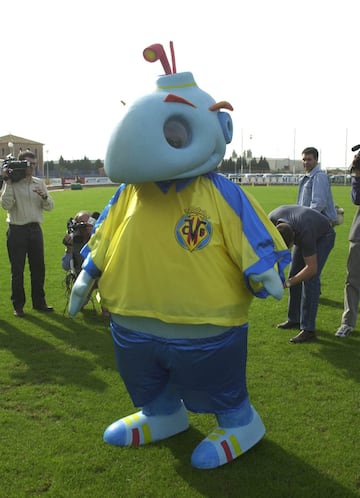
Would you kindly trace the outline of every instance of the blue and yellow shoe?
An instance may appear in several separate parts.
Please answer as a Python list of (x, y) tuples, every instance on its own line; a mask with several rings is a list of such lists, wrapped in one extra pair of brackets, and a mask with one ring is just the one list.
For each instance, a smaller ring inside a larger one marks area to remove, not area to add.
[(156, 415), (148, 416), (144, 415), (142, 411), (133, 414), (123, 418), (113, 423), (105, 430), (103, 438), (105, 442), (117, 446), (137, 446), (147, 444), (156, 441), (165, 439), (184, 431), (189, 428), (188, 415), (185, 407), (183, 404), (180, 409), (171, 415)]
[(218, 427), (197, 446), (192, 454), (191, 461), (192, 466), (201, 469), (210, 469), (215, 468), (230, 462), (241, 455), (257, 443), (265, 435), (265, 428), (260, 417), (254, 408), (252, 407), (253, 416), (251, 421), (247, 425), (229, 428)]

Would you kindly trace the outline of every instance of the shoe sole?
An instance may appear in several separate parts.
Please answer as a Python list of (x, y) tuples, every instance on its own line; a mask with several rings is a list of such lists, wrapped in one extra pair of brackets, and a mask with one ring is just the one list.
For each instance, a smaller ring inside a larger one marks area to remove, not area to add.
[(282, 324), (278, 324), (276, 327), (283, 330), (300, 329), (300, 323), (292, 323), (294, 324), (283, 326), (280, 325)]
[(302, 343), (315, 341), (316, 339), (316, 337), (312, 338), (311, 338), (303, 340), (294, 340), (290, 339), (289, 342), (297, 344), (298, 343)]
[(306, 331), (302, 331), (296, 336), (295, 336), (289, 340), (292, 343), (299, 343), (310, 342), (316, 340), (316, 335), (314, 332), (312, 333)]

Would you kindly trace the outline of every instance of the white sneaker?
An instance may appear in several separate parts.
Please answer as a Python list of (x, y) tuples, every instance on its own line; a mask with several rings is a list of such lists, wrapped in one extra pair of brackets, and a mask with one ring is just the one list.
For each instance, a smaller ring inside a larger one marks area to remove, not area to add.
[(335, 336), (340, 337), (345, 337), (349, 336), (352, 331), (353, 331), (353, 327), (351, 327), (345, 324), (344, 324), (342, 325), (341, 325), (337, 331), (336, 330)]

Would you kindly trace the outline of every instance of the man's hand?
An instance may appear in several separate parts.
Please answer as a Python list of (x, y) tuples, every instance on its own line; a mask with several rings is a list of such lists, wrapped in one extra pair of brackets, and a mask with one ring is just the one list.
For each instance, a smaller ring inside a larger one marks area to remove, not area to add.
[(72, 235), (67, 233), (64, 237), (62, 243), (66, 246), (67, 250), (67, 252), (72, 252)]
[(39, 195), (43, 200), (46, 200), (48, 196), (47, 195), (46, 193), (42, 191), (39, 187), (36, 187), (36, 188), (32, 190)]
[(6, 167), (4, 168), (2, 168), (1, 173), (2, 176), (4, 181), (5, 181), (10, 184), (11, 184), (11, 180), (9, 176), (8, 175), (8, 168)]

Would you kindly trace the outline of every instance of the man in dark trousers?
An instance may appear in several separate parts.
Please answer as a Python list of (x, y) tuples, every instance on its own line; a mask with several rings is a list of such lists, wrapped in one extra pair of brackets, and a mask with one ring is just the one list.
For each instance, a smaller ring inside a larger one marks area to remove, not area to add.
[[(19, 169), (16, 162), (5, 164), (1, 171), (4, 182), (1, 194), (1, 207), (8, 211), (7, 218), (9, 225), (7, 233), (7, 246), (11, 269), (11, 299), (14, 309), (14, 315), (18, 317), (24, 317), (25, 294), (24, 285), (24, 270), (26, 258), (28, 258), (31, 278), (31, 295), (33, 308), (39, 311), (46, 312), (53, 311), (52, 307), (47, 305), (45, 298), (44, 286), (45, 274), (44, 251), (43, 234), (40, 226), (43, 220), (43, 210), (50, 211), (54, 205), (53, 200), (47, 191), (45, 183), (39, 178), (32, 176), (36, 163), (36, 159), (34, 153), (28, 150), (20, 154), (19, 161), (24, 161), (25, 167)], [(23, 176), (15, 175), (16, 171), (23, 172)]]
[(278, 324), (277, 328), (286, 329), (300, 328), (300, 333), (291, 339), (290, 342), (300, 343), (316, 339), (315, 324), (320, 294), (320, 275), (335, 241), (335, 233), (328, 218), (317, 211), (308, 207), (293, 205), (285, 205), (277, 208), (268, 215), (281, 234), (289, 249), (293, 246), (292, 261), (289, 273), (289, 278), (284, 282), (284, 287), (289, 288), (288, 315), (287, 320), (283, 323)]

